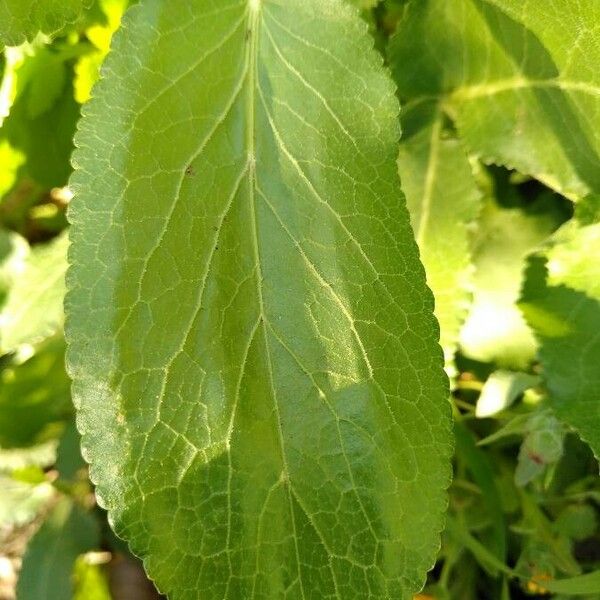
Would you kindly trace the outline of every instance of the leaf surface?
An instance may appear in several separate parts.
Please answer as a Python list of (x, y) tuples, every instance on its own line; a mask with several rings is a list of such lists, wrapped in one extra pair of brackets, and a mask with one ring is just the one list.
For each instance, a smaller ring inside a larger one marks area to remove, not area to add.
[(50, 34), (56, 32), (64, 26), (75, 22), (86, 8), (92, 5), (92, 0), (0, 0), (0, 44), (15, 46), (33, 38), (40, 31)]
[(508, 166), (535, 177), (569, 197), (578, 198), (600, 188), (600, 76), (596, 66), (600, 61), (600, 50), (595, 29), (600, 21), (600, 4), (595, 0), (559, 0), (549, 3), (543, 0), (535, 0), (525, 3), (520, 0), (417, 0), (410, 3), (389, 48), (390, 61), (402, 98), (435, 97), (443, 99), (447, 111), (455, 118), (458, 129), (471, 149), (485, 160)]
[(598, 264), (600, 252), (600, 223), (584, 225), (574, 220), (559, 230), (549, 248), (531, 260), (527, 280), (519, 306), (541, 342), (539, 357), (550, 396), (550, 401), (558, 417), (574, 428), (591, 447), (596, 457), (600, 457), (600, 354), (600, 271)]
[(403, 136), (400, 145), (399, 170), (415, 235), (426, 271), (428, 283), (434, 294), (436, 303), (435, 312), (441, 327), (441, 344), (445, 353), (446, 363), (450, 368), (457, 345), (459, 330), (465, 318), (469, 303), (471, 282), (473, 273), (469, 243), (468, 225), (475, 220), (479, 212), (481, 195), (475, 183), (469, 162), (460, 141), (447, 135), (444, 129), (444, 117), (437, 104), (424, 102), (413, 106), (402, 113)]
[(174, 599), (270, 598), (411, 598), (423, 583), (438, 548), (451, 451), (448, 395), (432, 308), (397, 177), (398, 105), (362, 20), (340, 0), (197, 0), (148, 0), (127, 13), (76, 139), (72, 241), (67, 299), (69, 359), (84, 448), (101, 501), (109, 510), (117, 532), (129, 540), (162, 590)]

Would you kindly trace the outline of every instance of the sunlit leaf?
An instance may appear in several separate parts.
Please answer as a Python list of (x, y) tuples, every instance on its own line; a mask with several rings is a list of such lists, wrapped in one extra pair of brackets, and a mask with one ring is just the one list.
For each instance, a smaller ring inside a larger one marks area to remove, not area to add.
[(35, 344), (53, 335), (62, 327), (63, 319), (64, 278), (67, 265), (68, 236), (64, 233), (50, 243), (34, 247), (28, 257), (23, 270), (15, 280), (10, 288), (6, 302), (0, 313), (0, 347), (3, 353), (15, 351), (21, 344)]
[(410, 3), (390, 46), (389, 56), (401, 96), (408, 98), (437, 96), (455, 120), (461, 134), (471, 149), (485, 160), (505, 165), (534, 176), (562, 193), (575, 198), (583, 196), (590, 191), (600, 192), (600, 73), (596, 67), (600, 60), (600, 48), (595, 30), (600, 19), (600, 4), (595, 0), (570, 1), (474, 0), (418, 0)]
[(513, 369), (525, 369), (534, 358), (536, 349), (535, 339), (516, 304), (520, 294), (527, 256), (546, 240), (559, 224), (559, 216), (552, 211), (533, 210), (526, 212), (518, 208), (506, 208), (489, 199), (482, 212), (474, 240), (474, 256), (476, 271), (474, 279), (474, 293), (473, 304), (460, 336), (461, 351), (467, 356), (482, 361), (496, 361), (500, 366)]
[(441, 326), (441, 342), (450, 371), (457, 344), (459, 331), (468, 310), (473, 269), (469, 244), (468, 227), (476, 218), (480, 209), (480, 193), (474, 181), (470, 166), (461, 143), (445, 133), (443, 125), (444, 117), (436, 103), (420, 103), (402, 112), (403, 137), (400, 146), (399, 169), (415, 235), (427, 274), (428, 283), (434, 293), (436, 301), (435, 312)]
[(340, 0), (227, 0), (221, 1), (148, 0), (129, 10), (81, 125), (73, 179), (72, 246), (67, 298), (69, 359), (84, 448), (100, 498), (116, 528), (145, 560), (150, 574), (173, 599), (313, 597), (350, 600), (364, 597), (410, 599), (421, 587), (437, 551), (449, 475), (450, 433), (448, 393), (432, 310), (397, 176), (398, 104), (359, 15)]

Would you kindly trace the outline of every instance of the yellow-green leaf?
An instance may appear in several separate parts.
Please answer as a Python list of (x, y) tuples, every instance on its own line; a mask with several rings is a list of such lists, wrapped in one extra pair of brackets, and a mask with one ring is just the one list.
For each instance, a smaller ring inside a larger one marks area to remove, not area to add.
[(427, 290), (397, 176), (398, 104), (363, 22), (342, 0), (146, 0), (127, 13), (76, 139), (71, 264), (67, 296), (69, 359), (84, 448), (99, 495), (117, 531), (145, 561), (150, 574), (171, 599), (376, 598), (410, 599), (423, 584), (438, 548), (451, 450), (448, 394), (431, 295)]

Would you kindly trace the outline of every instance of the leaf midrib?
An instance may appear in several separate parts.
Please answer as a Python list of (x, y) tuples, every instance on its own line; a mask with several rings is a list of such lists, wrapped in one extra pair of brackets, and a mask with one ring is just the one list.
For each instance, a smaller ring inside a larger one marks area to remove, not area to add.
[[(256, 116), (256, 96), (258, 60), (258, 40), (260, 25), (261, 0), (249, 0), (248, 7), (248, 25), (247, 36), (246, 74), (248, 90), (246, 100), (246, 140), (249, 182), (249, 197), (253, 251), (256, 267), (256, 283), (259, 306), (259, 320), (264, 342), (266, 355), (265, 359), (272, 396), (283, 468), (279, 481), (283, 481), (287, 492), (297, 567), (297, 577), (302, 598), (306, 598), (303, 583), (302, 571), (292, 496), (288, 465), (285, 451), (284, 440), (271, 360), (269, 342), (265, 324), (266, 316), (262, 285), (263, 278), (261, 265), (259, 236), (256, 207)], [(245, 369), (242, 363), (241, 370)], [(254, 597), (254, 585), (252, 595)]]

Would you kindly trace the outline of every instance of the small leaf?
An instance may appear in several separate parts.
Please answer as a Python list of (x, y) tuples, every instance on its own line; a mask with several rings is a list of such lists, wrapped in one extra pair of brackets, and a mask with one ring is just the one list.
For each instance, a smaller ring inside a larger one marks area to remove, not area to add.
[(72, 600), (112, 600), (106, 576), (102, 569), (101, 565), (88, 561), (84, 555), (76, 561), (74, 577), (75, 579), (75, 592)]
[(82, 123), (74, 159), (71, 266), (67, 295), (69, 359), (85, 455), (91, 462), (91, 476), (119, 534), (128, 539), (161, 589), (175, 600), (301, 597), (409, 599), (421, 588), (438, 549), (451, 452), (450, 413), (431, 295), (426, 287), (397, 175), (398, 103), (363, 21), (342, 0), (167, 0), (146, 0), (127, 12)]

